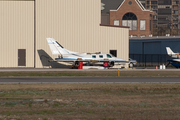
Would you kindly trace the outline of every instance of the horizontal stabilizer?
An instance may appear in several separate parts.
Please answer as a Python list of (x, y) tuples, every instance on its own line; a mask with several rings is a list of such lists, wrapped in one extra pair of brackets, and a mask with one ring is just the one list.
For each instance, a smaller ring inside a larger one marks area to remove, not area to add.
[(69, 52), (62, 47), (59, 43), (52, 38), (47, 38), (47, 41), (53, 55), (54, 54), (63, 54), (61, 55), (65, 54), (69, 54)]

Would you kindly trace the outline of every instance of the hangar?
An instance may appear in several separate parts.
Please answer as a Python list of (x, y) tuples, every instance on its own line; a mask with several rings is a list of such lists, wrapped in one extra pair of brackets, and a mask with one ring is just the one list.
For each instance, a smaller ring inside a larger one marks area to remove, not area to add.
[(180, 36), (155, 36), (153, 37), (130, 37), (129, 40), (129, 57), (138, 61), (138, 64), (147, 63), (149, 62), (152, 65), (162, 64), (162, 63), (166, 64), (168, 63), (167, 60), (172, 59), (171, 57), (167, 55), (166, 47), (170, 47), (174, 52), (179, 53), (180, 51)]
[(117, 51), (117, 57), (128, 60), (129, 56), (129, 28), (127, 27), (108, 25), (101, 25), (101, 0), (0, 0), (0, 13), (1, 17), (0, 22), (0, 42), (1, 40), (0, 48), (0, 52), (1, 58), (0, 67), (30, 67), (34, 68), (53, 67), (58, 67), (59, 64), (48, 63), (48, 59), (53, 59), (58, 56), (52, 55), (52, 54), (47, 43), (46, 38), (51, 37), (55, 39), (60, 43), (66, 48), (73, 51), (82, 52), (95, 52), (99, 51), (106, 52), (110, 52), (111, 49)]
[(129, 38), (129, 54), (162, 54), (160, 55), (164, 54), (167, 55), (166, 47), (170, 47), (173, 51), (178, 52), (180, 52), (180, 36), (156, 36), (152, 37), (135, 37)]

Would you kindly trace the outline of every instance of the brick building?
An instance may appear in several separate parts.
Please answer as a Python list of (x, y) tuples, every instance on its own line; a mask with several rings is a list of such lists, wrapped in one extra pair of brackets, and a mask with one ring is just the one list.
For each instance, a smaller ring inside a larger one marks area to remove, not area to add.
[(180, 0), (139, 0), (145, 8), (153, 11), (153, 25), (154, 31), (153, 35), (158, 36), (165, 36), (167, 34), (176, 35), (180, 35)]
[(129, 26), (129, 35), (136, 36), (147, 36), (151, 35), (153, 30), (152, 27), (152, 12), (150, 10), (146, 10), (143, 6), (139, 1), (140, 0), (124, 0), (117, 10), (110, 10), (110, 25), (127, 26)]
[(129, 35), (132, 36), (139, 36), (137, 37), (143, 36), (147, 36), (152, 35), (153, 31), (153, 20), (152, 16), (153, 12), (149, 10), (146, 10), (143, 5), (138, 1), (140, 0), (123, 0), (125, 1), (112, 0), (113, 3), (116, 3), (116, 5), (111, 3), (108, 3), (108, 0), (103, 0), (101, 1), (103, 5), (103, 7), (106, 9), (102, 9), (101, 14), (101, 23), (103, 24), (107, 24), (121, 26), (129, 26)]

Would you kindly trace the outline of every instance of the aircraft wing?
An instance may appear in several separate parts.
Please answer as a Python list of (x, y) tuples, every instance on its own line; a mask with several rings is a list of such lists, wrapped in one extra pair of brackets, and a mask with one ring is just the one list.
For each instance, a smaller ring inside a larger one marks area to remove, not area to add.
[(167, 66), (170, 64), (172, 64), (174, 67), (179, 68), (180, 68), (180, 59), (172, 59), (167, 61), (169, 62)]
[(98, 62), (116, 62), (119, 63), (117, 62), (129, 63), (129, 61), (121, 60), (102, 60)]
[(49, 60), (49, 62), (74, 62), (78, 60), (65, 60), (61, 59), (58, 59), (54, 60)]
[(180, 59), (172, 59), (170, 60), (167, 61), (170, 62), (180, 63)]
[[(76, 62), (74, 61), (83, 62), (91, 62), (91, 60), (83, 60), (79, 59), (81, 60), (75, 59), (65, 59), (59, 58), (55, 58), (55, 60), (53, 61), (60, 62)], [(95, 61), (98, 62), (100, 61)]]
[(180, 62), (180, 59), (172, 59), (173, 61)]
[(129, 61), (121, 60), (95, 60), (89, 59), (85, 60), (79, 59), (73, 58), (75, 59), (65, 59), (59, 58), (55, 58), (55, 61), (60, 62), (76, 62), (74, 61), (83, 62), (88, 62), (92, 63), (103, 62), (110, 62), (123, 63), (129, 63)]
[(179, 62), (180, 64), (180, 59), (172, 59), (167, 61), (171, 62)]

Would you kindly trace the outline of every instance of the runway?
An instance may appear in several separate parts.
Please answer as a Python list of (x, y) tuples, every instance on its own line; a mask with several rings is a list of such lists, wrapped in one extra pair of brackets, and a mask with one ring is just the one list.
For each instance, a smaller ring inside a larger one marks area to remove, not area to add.
[(180, 83), (180, 77), (1, 77), (0, 80), (0, 84), (11, 83)]
[[(58, 72), (63, 71), (118, 71), (118, 70), (117, 68), (111, 69), (101, 70), (103, 69), (98, 70), (100, 69), (66, 69), (50, 68), (0, 68), (0, 72), (40, 72), (45, 71), (43, 72), (52, 71), (60, 71)], [(167, 72), (179, 71), (180, 73), (180, 69), (157, 69), (153, 68), (155, 69), (149, 68), (144, 69), (140, 68), (135, 68), (137, 69), (118, 69), (121, 71), (169, 71)]]

